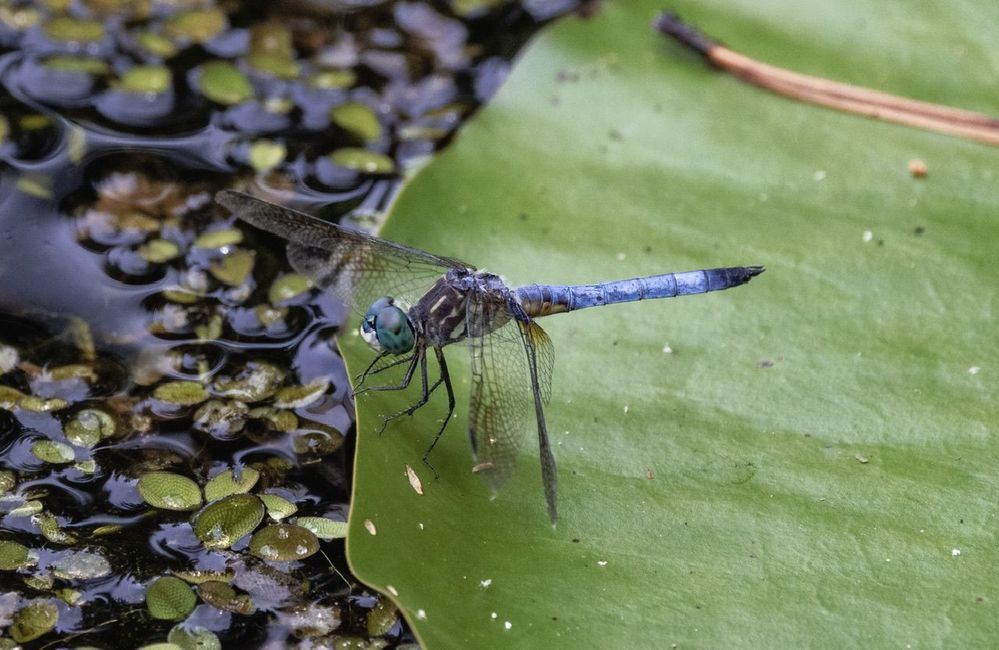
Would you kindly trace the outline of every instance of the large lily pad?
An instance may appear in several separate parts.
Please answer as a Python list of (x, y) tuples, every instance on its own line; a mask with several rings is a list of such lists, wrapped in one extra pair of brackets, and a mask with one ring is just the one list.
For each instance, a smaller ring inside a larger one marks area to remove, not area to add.
[[(555, 530), (547, 522), (531, 431), (516, 475), (494, 501), (472, 471), (467, 442), (468, 354), (460, 344), (448, 350), (458, 395), (458, 414), (432, 456), (440, 480), (418, 462), (443, 414), (443, 397), (378, 437), (379, 415), (401, 409), (417, 394), (380, 393), (359, 398), (359, 436), (348, 552), (356, 576), (391, 595), (426, 647), (605, 647), (857, 645), (989, 645), (998, 633), (995, 529), (997, 367), (994, 319), (999, 153), (993, 148), (794, 103), (719, 74), (649, 29), (659, 1), (605, 2), (594, 19), (566, 19), (532, 43), (495, 101), (403, 192), (383, 236), (502, 272), (511, 283), (578, 283), (714, 266), (765, 264), (768, 272), (746, 287), (711, 295), (590, 310), (543, 320), (558, 350), (548, 423), (560, 471), (561, 518)], [(827, 2), (674, 2), (679, 13), (716, 37), (776, 65), (996, 114), (994, 39), (999, 10), (992, 4), (892, 7), (866, 0), (830, 8)], [(347, 358), (358, 371), (372, 358), (356, 337), (344, 337)], [(906, 163), (917, 156), (929, 165), (926, 179), (910, 176)], [(413, 490), (404, 470), (408, 463), (420, 475), (424, 495)]]

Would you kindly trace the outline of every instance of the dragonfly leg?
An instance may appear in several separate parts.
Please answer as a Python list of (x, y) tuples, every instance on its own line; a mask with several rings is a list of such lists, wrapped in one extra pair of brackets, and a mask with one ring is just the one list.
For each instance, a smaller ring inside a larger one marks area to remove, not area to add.
[(381, 352), (376, 356), (363, 372), (359, 375), (355, 376), (354, 380), (356, 385), (360, 386), (371, 372), (375, 365), (389, 353), (385, 352)]
[(402, 364), (412, 362), (412, 356), (405, 356), (395, 360), (379, 368), (374, 368), (378, 362), (389, 354), (388, 352), (382, 352), (372, 361), (363, 373), (355, 377), (355, 385), (359, 386), (363, 384), (367, 377), (378, 374), (384, 371)]
[(425, 350), (421, 348), (420, 350), (414, 352), (413, 356), (406, 358), (410, 363), (401, 382), (397, 385), (367, 386), (354, 391), (354, 396), (370, 391), (387, 391), (402, 390), (408, 387), (411, 381), (417, 365), (421, 358), (425, 358)]
[(421, 359), (421, 384), (422, 388), (421, 397), (418, 401), (407, 408), (384, 418), (378, 434), (382, 434), (390, 422), (403, 416), (410, 416), (429, 401), (430, 396), (440, 383), (440, 379), (432, 386), (428, 388), (427, 367), (427, 361), (425, 353)]
[(444, 383), (448, 398), (448, 412), (441, 426), (437, 432), (434, 438), (422, 457), (422, 461), (433, 473), (436, 479), (439, 477), (437, 471), (429, 461), (429, 456), (441, 437), (449, 421), (454, 414), (455, 400), (454, 393), (449, 374), (445, 358), (441, 348), (434, 348), (440, 369), (440, 377), (434, 387), (436, 388), (440, 383)]

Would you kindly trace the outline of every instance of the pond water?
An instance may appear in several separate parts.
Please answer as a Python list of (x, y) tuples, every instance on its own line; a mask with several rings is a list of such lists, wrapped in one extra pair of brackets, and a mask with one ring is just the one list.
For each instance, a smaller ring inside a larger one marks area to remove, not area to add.
[(168, 641), (182, 648), (302, 643), (304, 647), (392, 647), (414, 641), (392, 604), (356, 582), (345, 562), (341, 526), (350, 512), (353, 412), (349, 382), (334, 344), (344, 310), (288, 269), (281, 244), (245, 228), (211, 200), (218, 189), (232, 188), (363, 227), (376, 228), (405, 176), (448, 142), (458, 125), (497, 90), (516, 51), (541, 23), (574, 8), (575, 1), (543, 0), (425, 3), (354, 0), (220, 3), (186, 1), (51, 0), (0, 4), (0, 628), (0, 647), (70, 644), (115, 648)]

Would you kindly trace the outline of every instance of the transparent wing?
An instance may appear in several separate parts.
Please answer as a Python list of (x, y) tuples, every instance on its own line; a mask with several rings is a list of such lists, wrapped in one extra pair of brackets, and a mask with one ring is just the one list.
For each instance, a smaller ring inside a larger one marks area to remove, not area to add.
[(462, 262), (373, 237), (361, 232), (349, 230), (300, 212), (264, 201), (246, 194), (227, 190), (217, 193), (216, 200), (244, 221), (288, 240), (289, 261), (297, 271), (307, 276), (319, 287), (330, 292), (354, 310), (363, 313), (375, 298), (387, 295), (412, 305), (439, 278), (450, 268), (474, 268)]
[(523, 342), (529, 369), (536, 416), (541, 470), (548, 512), (551, 522), (555, 524), (557, 517), (557, 474), (555, 461), (550, 446), (543, 410), (543, 403), (547, 404), (551, 395), (551, 379), (554, 360), (554, 349), (548, 336), (537, 323), (528, 319), (517, 321)]
[(477, 294), (469, 298), (466, 319), (471, 358), (472, 383), (469, 422), (469, 432), (475, 468), (493, 492), (497, 492), (512, 475), (526, 431), (530, 426), (530, 414), (535, 414), (538, 428), (543, 479), (550, 517), (555, 520), (555, 465), (548, 443), (542, 408), (542, 404), (550, 393), (551, 371), (554, 354), (550, 341), (542, 329), (507, 299), (497, 295)]

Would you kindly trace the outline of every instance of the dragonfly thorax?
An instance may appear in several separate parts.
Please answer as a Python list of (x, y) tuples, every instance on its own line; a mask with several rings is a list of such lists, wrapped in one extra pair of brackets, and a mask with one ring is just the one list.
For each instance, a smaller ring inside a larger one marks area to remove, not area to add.
[(360, 327), (360, 334), (367, 344), (377, 352), (386, 352), (392, 354), (403, 354), (413, 349), (415, 342), (415, 331), (412, 323), (404, 310), (397, 306), (393, 298), (387, 296), (376, 299), (368, 309)]

